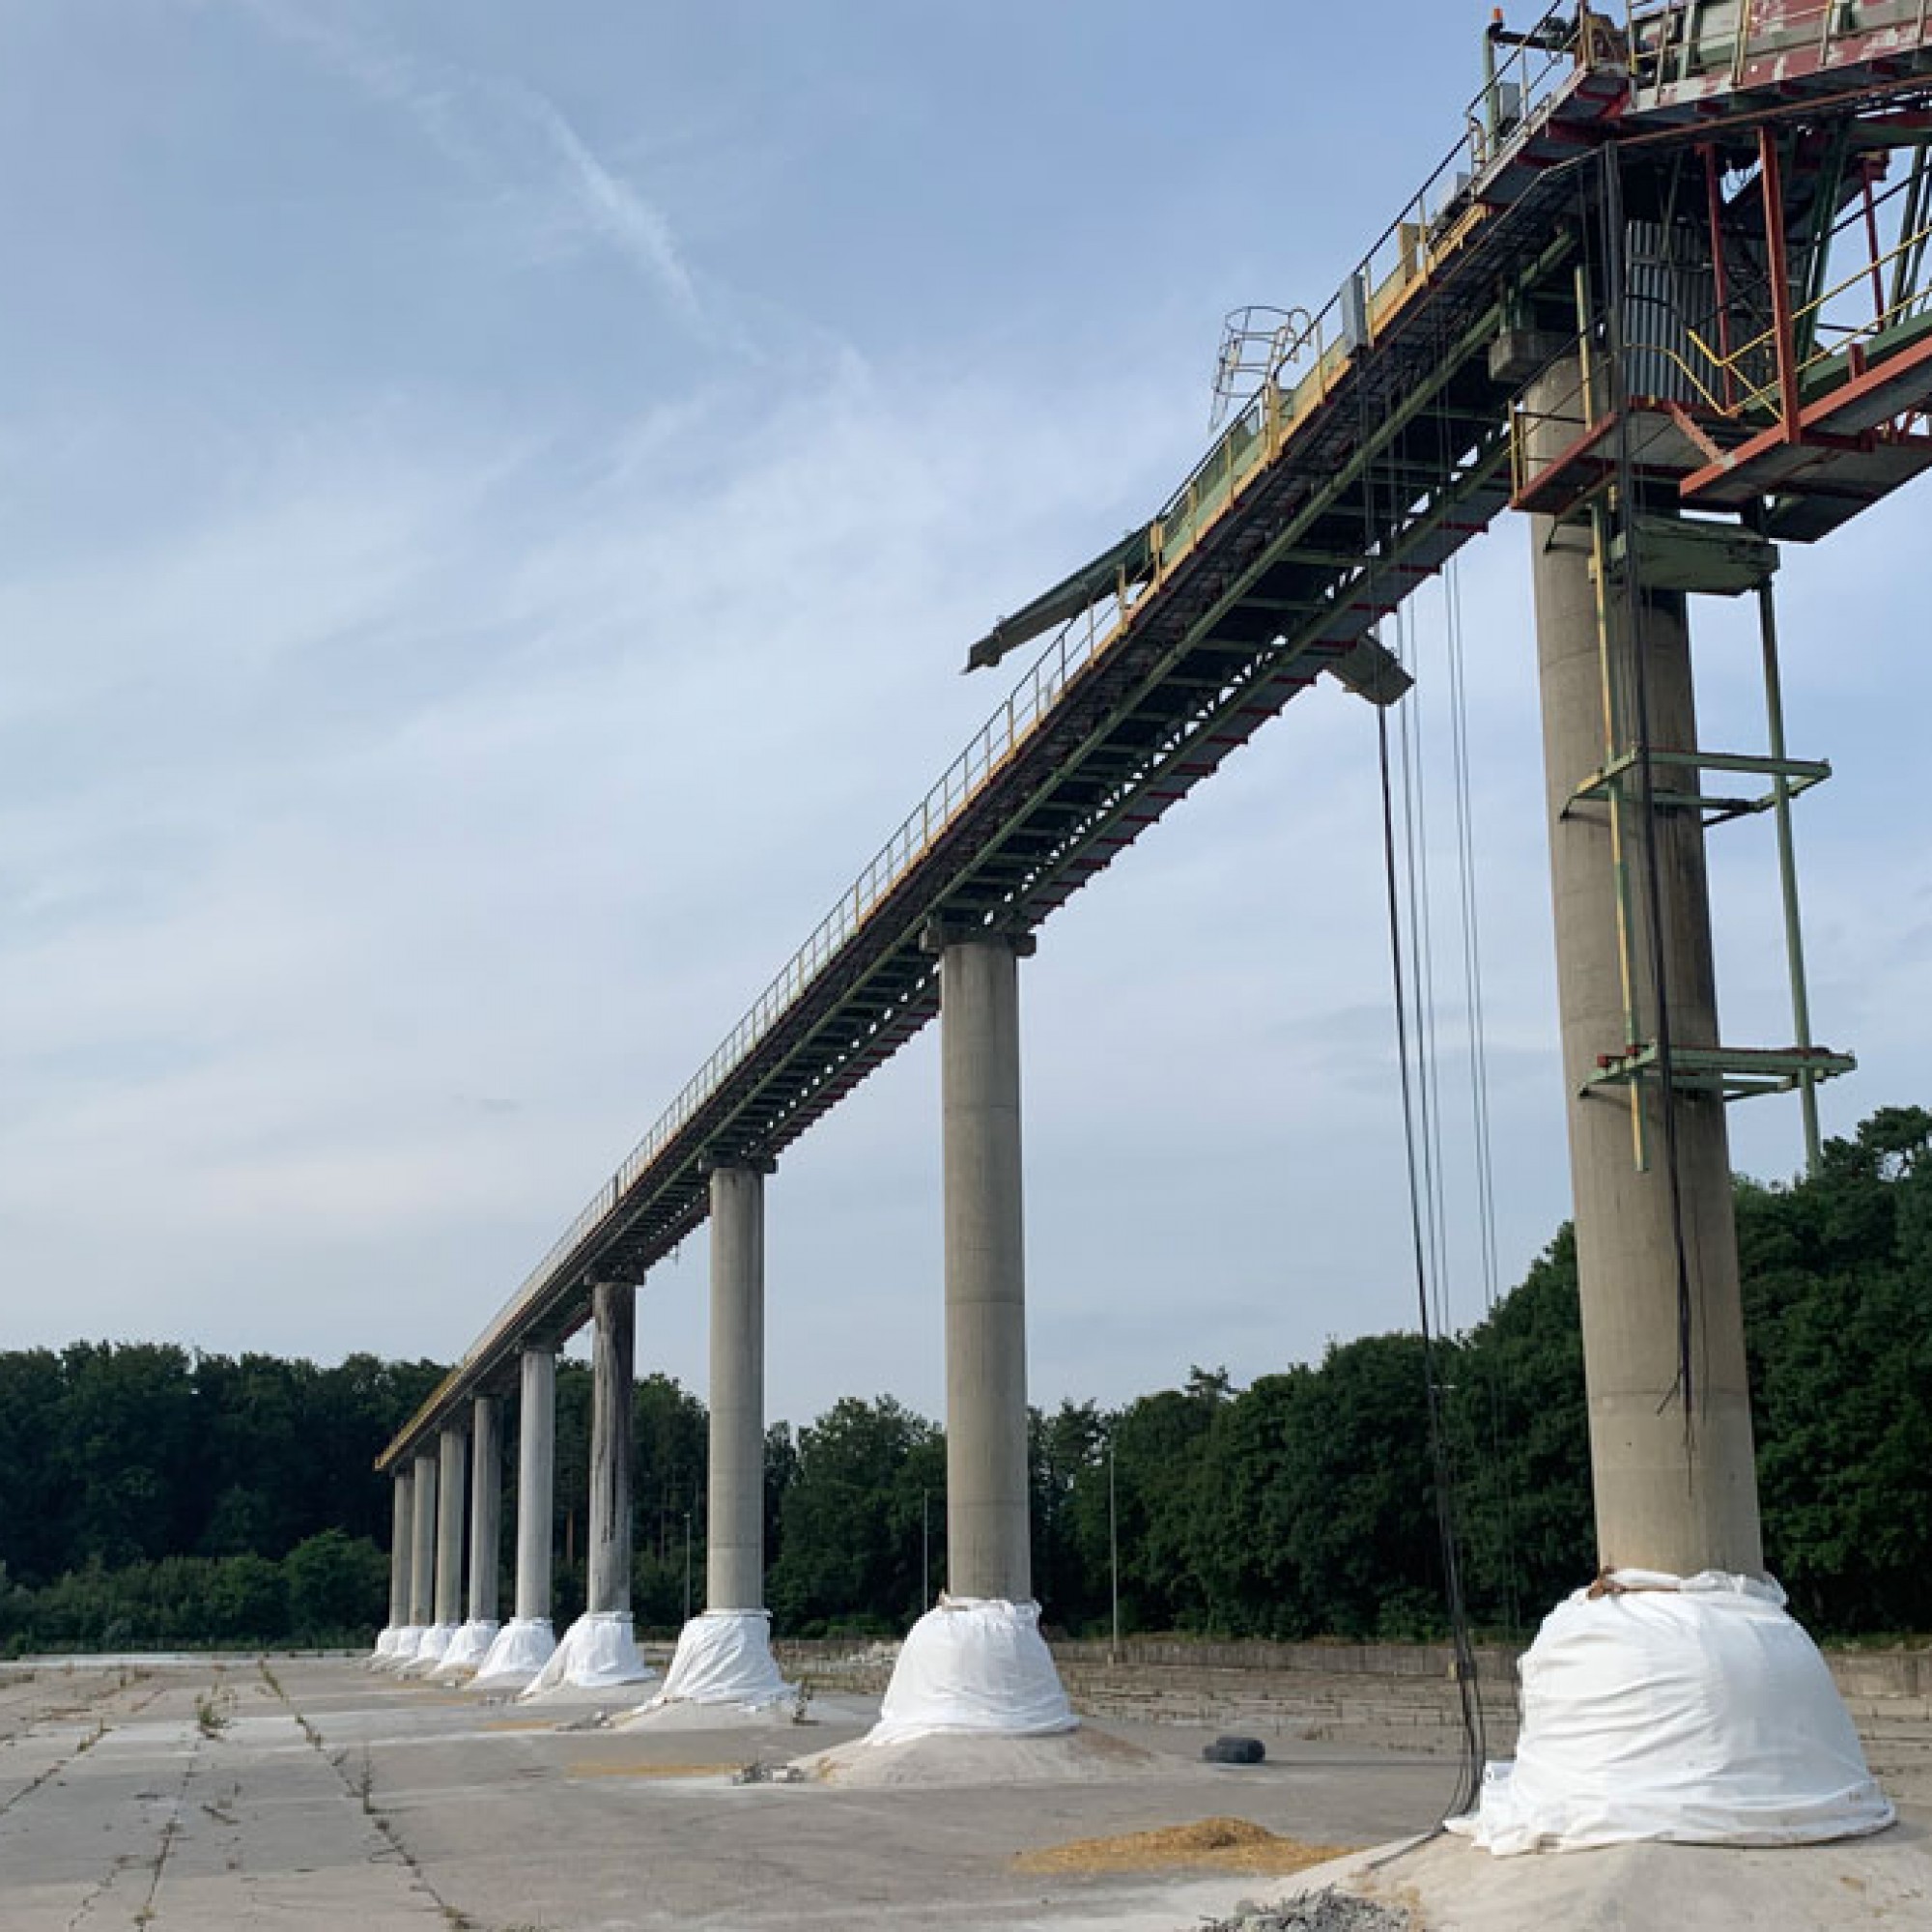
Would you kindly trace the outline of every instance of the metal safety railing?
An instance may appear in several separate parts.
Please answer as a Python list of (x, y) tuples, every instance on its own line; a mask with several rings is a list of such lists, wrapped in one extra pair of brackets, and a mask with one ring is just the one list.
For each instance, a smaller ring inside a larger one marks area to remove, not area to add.
[[(1324, 400), (1356, 355), (1375, 341), (1446, 256), (1456, 250), (1486, 213), (1475, 193), (1484, 180), (1547, 118), (1569, 80), (1605, 51), (1562, 7), (1551, 7), (1494, 65), (1463, 116), (1464, 132), (1321, 309), (1314, 311), (1246, 309), (1229, 317), (1215, 383), (1224, 416), (1236, 405), (1235, 425), (1176, 497), (1224, 481), (1231, 439), (1244, 427), (1257, 465)], [(1254, 387), (1236, 403), (1231, 378), (1254, 374)], [(1186, 502), (1178, 500), (1169, 508), (1185, 513)]]
[(1625, 0), (1625, 25), (1634, 97), (1638, 107), (1661, 88), (1716, 75), (1727, 88), (1743, 87), (1753, 65), (1809, 51), (1817, 68), (1829, 66), (1834, 43), (1868, 40), (1887, 31), (1909, 30), (1913, 43), (1921, 43), (1932, 20), (1932, 0), (1733, 0), (1731, 5), (1695, 4), (1695, 0)]
[[(1792, 370), (1802, 390), (1831, 364), (1847, 365), (1849, 351), (1871, 343), (1901, 324), (1926, 313), (1932, 291), (1915, 287), (1886, 302), (1881, 292), (1872, 315), (1856, 322), (1834, 320), (1830, 311), (1842, 298), (1882, 274), (1887, 266), (1917, 256), (1932, 239), (1932, 222), (1926, 223), (1885, 253), (1862, 263), (1843, 279), (1793, 311), (1793, 335), (1813, 341), (1810, 351), (1795, 359)], [(1690, 332), (1723, 388), (1725, 373), (1737, 374), (1749, 364), (1774, 366), (1770, 378), (1739, 392), (1735, 406), (1724, 410), (1727, 414), (1746, 415), (1777, 405), (1780, 382), (1776, 369), (1778, 333), (1775, 325), (1722, 356)]]

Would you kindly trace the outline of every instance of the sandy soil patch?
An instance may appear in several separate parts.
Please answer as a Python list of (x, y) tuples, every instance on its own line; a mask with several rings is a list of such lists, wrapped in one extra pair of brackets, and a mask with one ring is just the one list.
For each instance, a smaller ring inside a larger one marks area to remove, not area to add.
[(1222, 1815), (1180, 1826), (1152, 1829), (1116, 1836), (1076, 1840), (1021, 1855), (1013, 1861), (1015, 1870), (1037, 1874), (1148, 1872), (1182, 1867), (1280, 1874), (1302, 1870), (1350, 1854), (1350, 1847), (1312, 1845), (1283, 1836), (1248, 1821)]

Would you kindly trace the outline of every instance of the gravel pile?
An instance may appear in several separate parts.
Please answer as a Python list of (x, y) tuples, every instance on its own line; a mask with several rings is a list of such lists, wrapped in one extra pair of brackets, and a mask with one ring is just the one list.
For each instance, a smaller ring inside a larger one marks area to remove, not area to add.
[(1418, 1932), (1407, 1911), (1326, 1888), (1316, 1893), (1269, 1907), (1242, 1901), (1230, 1918), (1207, 1924), (1202, 1932)]

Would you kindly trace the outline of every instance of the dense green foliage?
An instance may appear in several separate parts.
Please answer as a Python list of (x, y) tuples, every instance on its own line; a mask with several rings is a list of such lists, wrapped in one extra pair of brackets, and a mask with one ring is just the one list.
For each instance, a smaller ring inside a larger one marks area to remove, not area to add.
[[(1429, 1350), (1409, 1333), (1363, 1337), (1238, 1389), (1218, 1370), (1108, 1411), (1074, 1402), (1031, 1419), (1036, 1586), (1053, 1625), (1104, 1630), (1117, 1587), (1122, 1627), (1264, 1635), (1412, 1636), (1442, 1628), (1442, 1590), (1425, 1391), (1432, 1374), (1440, 1395), (1468, 1602), (1480, 1626), (1520, 1632), (1593, 1567), (1575, 1247), (1567, 1228), (1482, 1323)], [(0, 1357), (0, 1644), (22, 1647), (359, 1640), (385, 1618), (389, 1493), (372, 1460), (441, 1372), (356, 1355), (333, 1370), (260, 1357), (192, 1357), (173, 1347), (79, 1345)], [(1932, 1114), (1894, 1108), (1829, 1148), (1817, 1177), (1785, 1188), (1740, 1181), (1737, 1195), (1768, 1557), (1812, 1627), (1834, 1634), (1932, 1629)], [(945, 1444), (937, 1427), (886, 1397), (843, 1400), (810, 1426), (769, 1431), (765, 1475), (770, 1603), (783, 1631), (900, 1630), (944, 1576)], [(636, 1390), (635, 1602), (640, 1626), (668, 1633), (703, 1598), (704, 1407), (668, 1377), (651, 1376)], [(568, 1362), (559, 1366), (555, 1522), (558, 1617), (582, 1607), (590, 1377)], [(512, 1456), (502, 1564), (507, 1584), (515, 1498)]]

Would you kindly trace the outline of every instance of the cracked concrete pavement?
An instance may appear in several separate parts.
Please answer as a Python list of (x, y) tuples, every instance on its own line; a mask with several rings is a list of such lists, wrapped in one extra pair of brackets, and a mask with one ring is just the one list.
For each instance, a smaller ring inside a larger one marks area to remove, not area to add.
[(1454, 1789), (1452, 1757), (1352, 1741), (1333, 1722), (1320, 1739), (1275, 1734), (1262, 1767), (1205, 1766), (1198, 1750), (1216, 1726), (1095, 1719), (1152, 1754), (1135, 1776), (923, 1786), (733, 1785), (728, 1774), (748, 1761), (780, 1762), (857, 1737), (875, 1705), (851, 1690), (821, 1690), (803, 1726), (780, 1717), (749, 1727), (613, 1730), (593, 1721), (599, 1706), (622, 1716), (635, 1695), (532, 1708), (369, 1674), (356, 1659), (274, 1657), (11, 1666), (0, 1669), (0, 1924), (10, 1932), (96, 1932), (128, 1926), (178, 1932), (351, 1926), (357, 1932), (656, 1932), (656, 1928), (1054, 1927), (1176, 1932), (1276, 1889), (1256, 1873), (1110, 1876), (1017, 1873), (1014, 1855), (1062, 1842), (1234, 1814), (1301, 1842), (1369, 1846), (1428, 1830)]

